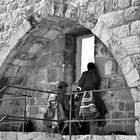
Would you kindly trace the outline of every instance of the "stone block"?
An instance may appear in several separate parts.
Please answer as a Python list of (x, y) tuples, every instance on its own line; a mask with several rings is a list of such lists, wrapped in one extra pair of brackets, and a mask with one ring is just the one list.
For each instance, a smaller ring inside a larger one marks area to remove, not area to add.
[(122, 45), (124, 46), (133, 45), (140, 44), (140, 37), (138, 36), (131, 36), (129, 37), (123, 38), (122, 41)]
[(124, 15), (123, 17), (124, 11), (122, 10), (120, 11), (118, 11), (110, 12), (100, 16), (99, 18), (107, 25), (109, 26), (107, 27), (115, 27), (123, 24), (124, 22)]
[(113, 33), (115, 34), (120, 38), (128, 37), (130, 33), (128, 32), (130, 32), (129, 29), (129, 25), (122, 25), (120, 26), (119, 26), (115, 28), (113, 28)]
[(128, 85), (129, 86), (133, 85), (132, 84), (140, 79), (139, 74), (136, 68), (132, 69), (129, 73), (127, 73), (125, 77)]
[(131, 35), (139, 35), (140, 33), (140, 20), (139, 20), (132, 22), (131, 27), (131, 33), (130, 31)]
[(57, 80), (57, 69), (55, 68), (51, 68), (53, 67), (49, 68), (47, 72), (48, 74), (48, 79), (47, 77), (48, 81), (49, 82), (56, 82)]
[(100, 38), (104, 44), (108, 44), (107, 43), (110, 39), (111, 38), (113, 33), (111, 29), (108, 28), (108, 25), (106, 25), (106, 26), (103, 30), (100, 36)]
[(51, 55), (52, 54), (48, 53), (43, 55), (38, 59), (37, 65), (40, 67), (49, 67), (51, 63)]
[(86, 8), (90, 11), (89, 12), (95, 13), (96, 7), (96, 2), (89, 1), (88, 3), (88, 7)]
[[(140, 102), (140, 96), (139, 92), (140, 94), (140, 89), (138, 88), (131, 88), (131, 94), (133, 98), (134, 101), (136, 102)], [(135, 110), (135, 112), (136, 112), (136, 111)]]
[(110, 113), (110, 111), (114, 111), (115, 107), (115, 104), (112, 102), (108, 102), (107, 101), (106, 106), (109, 111)]
[(140, 19), (140, 6), (133, 6), (135, 7), (131, 7), (125, 10), (124, 15), (125, 20), (128, 21), (136, 20)]
[(133, 63), (131, 58), (130, 57), (126, 57), (123, 59), (122, 60), (120, 64), (120, 66), (122, 69), (123, 74), (125, 75), (133, 69), (134, 69), (135, 65), (134, 67), (134, 63)]
[(112, 114), (112, 118), (123, 118), (124, 115), (123, 112), (113, 112)]
[(48, 39), (53, 40), (57, 37), (58, 37), (59, 34), (60, 36), (60, 31), (52, 30), (49, 31), (43, 36)]
[(6, 12), (7, 11), (7, 7), (4, 5), (0, 5), (0, 15)]
[(134, 102), (127, 102), (125, 105), (125, 111), (132, 111), (136, 108), (134, 106)]
[(132, 0), (131, 2), (133, 7), (134, 6), (140, 5), (140, 1), (138, 0)]
[(51, 61), (52, 65), (57, 66), (62, 66), (64, 63), (64, 52), (53, 52), (52, 55)]
[(29, 111), (30, 115), (38, 115), (39, 112), (38, 107), (34, 106), (30, 106)]
[[(128, 54), (131, 55), (140, 54), (140, 44), (136, 44), (138, 45), (125, 46), (125, 48)], [(134, 62), (135, 62), (135, 61), (134, 60)]]
[(95, 59), (102, 58), (102, 57), (106, 57), (108, 54), (108, 50), (104, 44), (102, 43), (96, 43), (95, 46)]
[(102, 0), (100, 0), (96, 2), (96, 15), (99, 16), (105, 13), (105, 6), (106, 2)]
[(5, 4), (5, 0), (1, 0), (0, 3), (0, 5), (4, 5)]
[(130, 0), (118, 0), (118, 7), (121, 8), (125, 8), (130, 6)]
[(13, 11), (17, 9), (18, 7), (18, 3), (16, 2), (9, 4), (7, 10), (9, 11)]
[(121, 111), (125, 111), (125, 103), (123, 102), (119, 102), (119, 110)]
[(108, 86), (108, 78), (106, 77), (101, 77), (101, 83), (100, 88), (102, 89), (106, 89)]
[(124, 81), (123, 77), (119, 76), (115, 75), (117, 76), (113, 76), (109, 78), (108, 84), (108, 88), (118, 88), (116, 87), (120, 88), (125, 86), (125, 79)]
[(90, 30), (98, 37), (100, 37), (101, 34), (106, 25), (102, 20), (98, 19), (98, 20), (94, 28)]
[(5, 71), (5, 76), (9, 77), (14, 76), (12, 77), (16, 77), (17, 73), (17, 72), (19, 68), (16, 66), (9, 65), (7, 71)]
[(118, 47), (119, 47), (119, 46), (121, 43), (121, 41), (116, 34), (113, 34), (109, 40), (108, 39), (107, 46), (108, 48), (113, 51)]
[(128, 112), (128, 118), (133, 118), (135, 115), (135, 110), (131, 111), (133, 112)]
[(113, 59), (107, 59), (107, 61), (105, 63), (105, 73), (106, 77), (108, 75), (112, 76), (110, 75), (118, 74), (118, 66), (117, 62)]

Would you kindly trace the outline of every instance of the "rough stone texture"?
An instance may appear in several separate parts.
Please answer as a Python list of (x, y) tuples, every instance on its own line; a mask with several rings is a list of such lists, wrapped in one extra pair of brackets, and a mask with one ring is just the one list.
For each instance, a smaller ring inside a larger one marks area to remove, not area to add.
[[(70, 60), (66, 66), (66, 75), (64, 75), (64, 65), (60, 65), (56, 67), (57, 71), (53, 72), (51, 77), (52, 81), (56, 81), (55, 83), (48, 83), (47, 75), (48, 65), (52, 64), (51, 60), (51, 52), (58, 52), (59, 48), (63, 52), (64, 48), (60, 46), (65, 42), (57, 41), (55, 43), (49, 42), (58, 37), (56, 36), (61, 34), (60, 33), (64, 34), (64, 31), (70, 31), (71, 24), (68, 24), (68, 26), (55, 26), (62, 23), (58, 23), (61, 19), (58, 17), (63, 17), (62, 20), (69, 20), (76, 21), (76, 23), (83, 25), (92, 31), (96, 36), (102, 40), (102, 41), (113, 55), (116, 60), (121, 66), (123, 72), (127, 81), (127, 83), (130, 87), (133, 83), (137, 83), (139, 79), (139, 57), (134, 56), (139, 53), (139, 32), (140, 6), (139, 8), (140, 3), (139, 0), (101, 0), (97, 1), (93, 0), (89, 0), (63, 1), (35, 0), (37, 1), (30, 0), (32, 1), (21, 0), (17, 1), (11, 0), (1, 0), (0, 3), (0, 57), (1, 74), (9, 77), (13, 83), (17, 83), (17, 81), (23, 81), (18, 83), (25, 85), (31, 85), (35, 88), (47, 89), (51, 89), (56, 83), (61, 76), (57, 78), (53, 75), (62, 74), (63, 80), (66, 76), (67, 81), (70, 83), (74, 80), (74, 70), (72, 58), (73, 58), (73, 52), (67, 52), (63, 55), (70, 59)], [(18, 53), (20, 45), (21, 44), (26, 48), (20, 57), (16, 58), (15, 57), (12, 63), (8, 55), (13, 56)], [(50, 23), (44, 24), (40, 29), (39, 22), (44, 18), (51, 19)], [(25, 47), (26, 42), (30, 41), (34, 43), (41, 43), (41, 50), (40, 45), (36, 45), (39, 47), (35, 47), (31, 44)], [(106, 70), (108, 74), (111, 74), (113, 70), (113, 63), (110, 59), (110, 67)], [(31, 77), (27, 80), (25, 77), (26, 70), (21, 70), (27, 67), (31, 69), (27, 75), (28, 77), (31, 73)], [(108, 87), (109, 77), (104, 77), (103, 81), (107, 82), (102, 84), (103, 87)], [(40, 70), (37, 66), (42, 62), (41, 66), (46, 65), (46, 69)], [(29, 20), (32, 13), (35, 18), (34, 24)], [(40, 82), (42, 75), (40, 75), (40, 72), (46, 75), (46, 80), (42, 79)], [(33, 38), (25, 35), (26, 33), (35, 35)], [(13, 64), (12, 68), (7, 69), (7, 64), (11, 65), (10, 62)], [(20, 80), (15, 78), (18, 73), (20, 77), (23, 80)], [(102, 69), (104, 66), (105, 59), (104, 61), (100, 62)], [(47, 52), (44, 59), (42, 53), (43, 51)], [(36, 31), (33, 30), (29, 31), (32, 27), (36, 27), (35, 29)], [(104, 70), (99, 70), (102, 71), (102, 75), (106, 75)], [(57, 23), (50, 27), (54, 21)], [(102, 57), (106, 54), (103, 50)], [(19, 73), (17, 67), (21, 67)], [(131, 58), (127, 55), (131, 55), (132, 60), (128, 58)], [(91, 4), (94, 8), (89, 8)], [(57, 43), (61, 45), (53, 45), (57, 42)], [(43, 85), (37, 85), (37, 83), (41, 83)], [(100, 55), (103, 49), (100, 49)], [(45, 63), (45, 57), (48, 60)], [(134, 64), (137, 69), (133, 68)], [(46, 56), (50, 52), (50, 56)], [(54, 64), (56, 64), (56, 61), (54, 59)], [(26, 38), (31, 39), (27, 41)], [(55, 18), (52, 20), (53, 15)], [(48, 15), (52, 16), (52, 17), (48, 17)], [(41, 62), (38, 60), (44, 60)], [(50, 43), (52, 45), (47, 45)], [(24, 40), (25, 42), (20, 41)]]
[(134, 6), (136, 7), (131, 7), (125, 10), (124, 15), (126, 21), (129, 21), (136, 20), (140, 19), (140, 15), (139, 17), (140, 11), (140, 7), (138, 6)]
[[(111, 88), (118, 88), (118, 90), (110, 90), (111, 91), (102, 92), (100, 93), (102, 98), (105, 102), (106, 105), (109, 112), (106, 116), (107, 119), (110, 119), (110, 121), (107, 121), (107, 125), (101, 129), (105, 132), (103, 133), (109, 133), (110, 129), (112, 129), (115, 131), (124, 131), (128, 133), (136, 133), (133, 131), (134, 127), (134, 121), (130, 126), (129, 123), (127, 121), (121, 120), (112, 120), (115, 119), (119, 119), (128, 118), (128, 114), (131, 110), (132, 115), (131, 118), (135, 117), (134, 116), (134, 102), (129, 91), (130, 90), (119, 90), (120, 89), (126, 87), (127, 87), (127, 85), (122, 73), (123, 72), (119, 70), (119, 66), (117, 62), (115, 61), (113, 56), (108, 51), (99, 39), (96, 38), (95, 41), (96, 42), (95, 47), (95, 60), (96, 64), (98, 67), (99, 73), (101, 77), (101, 84), (100, 88), (102, 89)], [(121, 69), (123, 70), (124, 74), (127, 73), (135, 67), (130, 68), (133, 63), (129, 59), (130, 59), (128, 56), (128, 59), (122, 59), (122, 66), (121, 64), (121, 60), (120, 63)], [(116, 56), (122, 58), (126, 55), (123, 55), (125, 54), (123, 50), (122, 51), (122, 55), (121, 53), (117, 53), (119, 54), (114, 56)], [(99, 128), (99, 133), (102, 133), (100, 129)], [(128, 126), (131, 129), (127, 129)], [(121, 49), (118, 48), (118, 50), (122, 50)], [(117, 56), (120, 55), (121, 54), (122, 56)]]
[(140, 34), (140, 29), (139, 31), (140, 24), (140, 20), (136, 20), (138, 21), (132, 22), (131, 29), (131, 35), (136, 35)]
[(118, 7), (121, 8), (125, 8), (130, 6), (130, 0), (118, 0)]
[[(130, 33), (129, 29), (129, 25), (124, 25), (114, 28), (113, 29), (113, 33), (118, 34), (116, 35), (120, 38), (128, 37)], [(132, 28), (131, 29), (132, 31)]]
[[(29, 133), (24, 133), (20, 132), (22, 133), (16, 132), (1, 132), (1, 140), (9, 140), (7, 139), (15, 140), (13, 139), (22, 140), (31, 140), (29, 139), (38, 140), (42, 139), (45, 140), (43, 139), (60, 140), (68, 140), (69, 138), (69, 136), (62, 136), (58, 134), (48, 134), (41, 132), (35, 133), (37, 132)], [(135, 136), (130, 136), (132, 135), (128, 136), (115, 135), (105, 136), (99, 136), (91, 135), (93, 136), (85, 135), (84, 136), (82, 135), (80, 136), (72, 136), (72, 139), (81, 140), (89, 140), (87, 139), (95, 140), (93, 139), (100, 140), (115, 140), (113, 139), (118, 140), (137, 140), (137, 137)]]
[(126, 46), (125, 45), (127, 46), (130, 45), (135, 45), (140, 43), (140, 39), (139, 36), (129, 36), (131, 37), (123, 38), (122, 41), (122, 45)]

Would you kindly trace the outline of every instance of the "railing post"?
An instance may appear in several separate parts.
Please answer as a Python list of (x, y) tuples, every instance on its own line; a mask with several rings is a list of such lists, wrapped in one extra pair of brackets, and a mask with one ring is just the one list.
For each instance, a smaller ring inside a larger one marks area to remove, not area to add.
[(69, 116), (69, 140), (71, 140), (71, 134), (72, 136), (71, 129), (72, 124), (71, 126), (72, 121), (71, 123), (72, 117), (72, 94), (70, 94), (70, 106), (69, 113), (70, 111)]

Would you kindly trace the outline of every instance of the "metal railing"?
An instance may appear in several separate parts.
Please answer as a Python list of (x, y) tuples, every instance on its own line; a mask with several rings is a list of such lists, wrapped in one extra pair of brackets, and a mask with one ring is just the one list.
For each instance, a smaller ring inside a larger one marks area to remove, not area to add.
[[(47, 121), (49, 121), (56, 122), (54, 121), (58, 122), (63, 122), (56, 120), (49, 120), (40, 118), (28, 117), (26, 116), (26, 112), (27, 98), (29, 98), (33, 96), (23, 94), (22, 96), (12, 98), (8, 98), (0, 99), (0, 101), (13, 100), (21, 99), (25, 99), (25, 100), (24, 116), (23, 117), (19, 116), (7, 115), (0, 115), (2, 118), (1, 117), (0, 122), (4, 121), (6, 119), (10, 120), (23, 121), (23, 126), (26, 119), (36, 120)], [(63, 96), (70, 96), (70, 101), (69, 108), (70, 106), (69, 113), (69, 120), (68, 120), (62, 121), (64, 122), (70, 123), (69, 124), (69, 140), (71, 140), (72, 130), (71, 132), (72, 123), (75, 122), (91, 122), (104, 121), (104, 119), (85, 120), (72, 120), (72, 95), (78, 94), (82, 94), (84, 93), (82, 90), (81, 92), (77, 92), (67, 93)], [(1, 92), (7, 88), (9, 87), (14, 88), (26, 90), (32, 91), (36, 91), (45, 93), (50, 94), (59, 94), (56, 92), (48, 91), (44, 90), (32, 89), (34, 88), (27, 87), (16, 85), (7, 85), (1, 89), (0, 92)], [(136, 88), (138, 87), (136, 86), (132, 87), (116, 88), (101, 89), (99, 90), (93, 90), (93, 92), (100, 92), (107, 91), (118, 90), (122, 90)], [(134, 120), (134, 121), (138, 119), (140, 119), (139, 117), (134, 117), (132, 118), (127, 118), (111, 119), (111, 120), (115, 121), (122, 120)], [(110, 121), (110, 119), (105, 119), (107, 120), (105, 121)]]

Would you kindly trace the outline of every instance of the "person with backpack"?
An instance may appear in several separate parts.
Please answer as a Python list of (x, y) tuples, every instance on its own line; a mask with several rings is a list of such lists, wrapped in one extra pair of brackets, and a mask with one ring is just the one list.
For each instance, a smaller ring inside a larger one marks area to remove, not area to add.
[[(92, 115), (94, 116), (90, 119), (94, 119), (95, 118), (95, 114), (96, 112), (96, 116), (99, 120), (99, 118), (103, 119), (105, 118), (105, 114), (109, 113), (108, 112), (106, 107), (99, 94), (99, 92), (93, 92), (92, 95), (90, 91), (88, 95), (85, 94), (87, 93), (81, 94), (80, 93), (79, 102), (76, 111), (77, 112), (79, 112), (79, 114), (77, 114), (77, 116), (81, 114), (81, 113), (83, 110), (84, 112), (83, 106), (85, 107), (86, 107), (86, 102), (84, 106), (83, 104), (84, 102), (84, 100), (88, 103), (86, 100), (89, 99), (85, 96), (89, 96), (91, 97), (89, 98), (94, 100), (90, 101), (92, 100), (89, 101), (90, 104), (89, 105), (93, 112), (92, 111), (91, 117)], [(78, 82), (78, 86), (77, 90), (80, 91), (85, 91), (98, 90), (100, 86), (100, 77), (96, 68), (95, 64), (91, 62), (90, 61), (87, 65), (87, 68), (88, 70), (82, 73), (82, 75), (79, 80)], [(89, 134), (90, 132), (90, 123), (88, 122), (83, 122), (85, 130), (84, 133)], [(100, 128), (101, 127), (105, 125), (105, 121), (104, 123), (99, 121), (97, 124)], [(81, 116), (84, 115), (84, 118), (86, 118), (86, 114), (83, 113)], [(87, 117), (88, 119), (89, 117), (89, 113)], [(85, 112), (89, 112), (87, 111), (85, 111)]]

